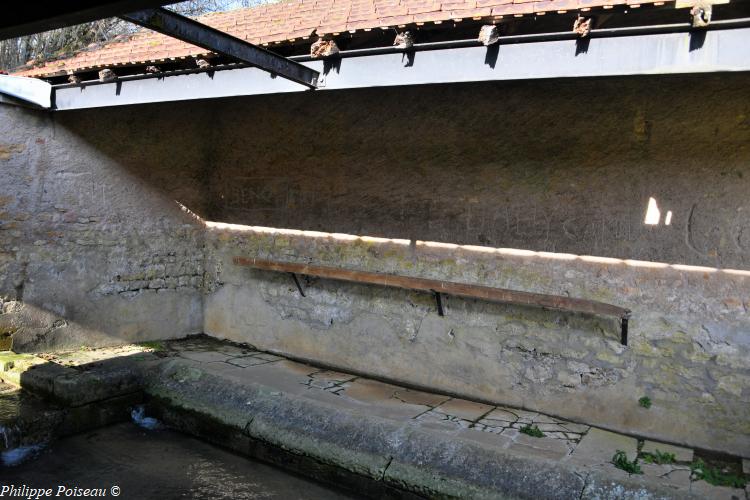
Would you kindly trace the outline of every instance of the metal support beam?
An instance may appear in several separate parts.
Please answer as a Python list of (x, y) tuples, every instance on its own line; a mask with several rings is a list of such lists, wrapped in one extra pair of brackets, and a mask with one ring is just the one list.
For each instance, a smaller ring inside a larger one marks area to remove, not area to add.
[[(581, 52), (574, 39), (502, 44), (493, 52), (482, 46), (439, 48), (415, 52), (411, 61), (400, 52), (380, 53), (367, 55), (357, 51), (343, 52), (336, 65), (326, 72), (324, 61), (314, 60), (303, 64), (322, 72), (319, 81), (319, 90), (328, 90), (432, 84), (558, 78), (735, 72), (750, 72), (750, 28), (708, 29), (703, 32), (699, 49), (692, 33), (687, 32), (613, 36), (592, 38), (586, 52)], [(281, 78), (270, 78), (268, 74), (255, 68), (237, 68), (217, 68), (209, 77), (204, 70), (185, 71), (146, 76), (125, 76), (112, 83), (86, 82), (80, 85), (65, 84), (54, 87), (56, 109), (61, 110), (210, 98), (296, 92), (306, 88)]]
[(52, 87), (49, 83), (38, 79), (5, 75), (0, 75), (0, 96), (2, 102), (46, 109), (51, 109)]
[(46, 2), (42, 5), (38, 2), (15, 2), (11, 5), (7, 5), (0, 17), (0, 40), (23, 36), (114, 16), (137, 9), (143, 9), (155, 7), (175, 2), (172, 0), (67, 0), (54, 2)]
[(121, 15), (122, 19), (225, 56), (247, 63), (276, 75), (311, 88), (316, 88), (319, 74), (315, 70), (206, 25), (162, 8), (144, 10)]

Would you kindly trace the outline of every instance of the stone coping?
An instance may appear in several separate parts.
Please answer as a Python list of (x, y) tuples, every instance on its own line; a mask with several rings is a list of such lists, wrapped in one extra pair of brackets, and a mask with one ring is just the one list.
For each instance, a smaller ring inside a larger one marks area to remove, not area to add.
[[(717, 487), (691, 479), (692, 450), (653, 441), (647, 441), (524, 409), (485, 404), (406, 388), (354, 375), (300, 363), (246, 346), (200, 336), (177, 341), (33, 356), (0, 354), (0, 378), (45, 395), (72, 408), (143, 391), (153, 401), (150, 409), (175, 427), (250, 455), (260, 444), (382, 484), (400, 494), (493, 498), (500, 496), (546, 498), (686, 498), (690, 497), (747, 498), (744, 490)], [(631, 461), (641, 453), (642, 474), (629, 474), (611, 464), (618, 449)], [(675, 454), (676, 464), (646, 464), (642, 457), (657, 450)], [(539, 438), (529, 434), (529, 429), (538, 430)]]

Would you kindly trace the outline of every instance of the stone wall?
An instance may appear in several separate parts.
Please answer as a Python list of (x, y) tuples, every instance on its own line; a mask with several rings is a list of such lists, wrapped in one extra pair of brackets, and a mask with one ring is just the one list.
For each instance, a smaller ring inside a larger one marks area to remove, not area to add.
[[(547, 81), (321, 92), (106, 109), (52, 115), (0, 106), (0, 294), (3, 298), (2, 332), (12, 332), (14, 350), (37, 350), (181, 336), (199, 331), (353, 371), (477, 399), (521, 406), (622, 431), (750, 456), (750, 217), (750, 123), (749, 78), (748, 74)], [(430, 295), (321, 280), (304, 280), (305, 298), (286, 275), (235, 267), (231, 258), (240, 255), (426, 277), (598, 300), (633, 309), (628, 347), (620, 346), (618, 324), (612, 319), (446, 297), (446, 315), (440, 318)], [(658, 225), (643, 224), (650, 197), (659, 205)], [(650, 411), (637, 406), (641, 395), (653, 399)]]
[[(216, 169), (212, 172), (207, 216), (211, 221), (274, 228), (266, 229), (212, 224), (207, 237), (206, 333), (345, 369), (498, 403), (513, 404), (615, 429), (750, 456), (750, 271), (750, 103), (746, 98), (748, 75), (709, 76), (554, 81), (376, 90), (235, 100), (220, 111)], [(628, 347), (619, 345), (617, 322), (603, 318), (449, 298), (445, 317), (437, 316), (433, 299), (427, 294), (319, 280), (303, 282), (307, 297), (301, 297), (288, 275), (237, 268), (230, 259), (237, 255), (403, 274), (599, 300), (633, 309)], [(661, 214), (657, 225), (644, 225), (649, 198), (654, 198)], [(654, 401), (650, 411), (637, 405), (641, 395)]]
[[(192, 136), (173, 136), (155, 108), (150, 116), (149, 109), (53, 114), (0, 105), (0, 335), (5, 349), (10, 341), (14, 350), (29, 351), (108, 344), (181, 336), (202, 331), (203, 236), (201, 223), (174, 200), (186, 201), (193, 210), (200, 210), (199, 199), (191, 189), (190, 175), (200, 163), (202, 145), (196, 142), (197, 128)], [(181, 121), (185, 131), (191, 122), (177, 112), (173, 119)]]

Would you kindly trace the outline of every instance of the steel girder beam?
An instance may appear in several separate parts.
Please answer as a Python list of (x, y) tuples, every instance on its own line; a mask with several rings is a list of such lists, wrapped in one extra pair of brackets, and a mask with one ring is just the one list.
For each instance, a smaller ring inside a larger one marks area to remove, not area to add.
[(201, 23), (163, 8), (155, 8), (119, 15), (122, 19), (225, 56), (247, 63), (276, 75), (311, 88), (316, 88), (318, 79), (319, 73), (313, 69)]
[[(692, 33), (680, 33), (592, 38), (585, 52), (581, 51), (575, 39), (513, 44), (496, 46), (493, 56), (492, 47), (472, 46), (414, 52), (411, 59), (401, 51), (353, 57), (344, 52), (338, 68), (333, 67), (326, 74), (324, 61), (316, 60), (304, 63), (322, 72), (318, 91), (378, 87), (557, 78), (569, 78), (642, 75), (734, 72), (750, 72), (749, 28), (707, 30), (700, 49), (692, 46)], [(199, 71), (189, 73), (125, 77), (111, 83), (87, 82), (81, 85), (66, 84), (53, 87), (56, 109), (61, 110), (160, 102), (293, 92), (301, 91), (305, 87), (280, 79), (274, 79), (256, 68), (215, 70), (210, 77)]]
[(174, 0), (64, 0), (66, 1), (46, 2), (42, 8), (39, 2), (14, 2), (12, 7), (8, 6), (0, 17), (0, 40), (23, 36), (118, 15), (136, 9), (142, 9), (156, 7), (174, 2)]
[(52, 108), (52, 86), (43, 80), (5, 75), (0, 75), (0, 102), (15, 104), (48, 109)]

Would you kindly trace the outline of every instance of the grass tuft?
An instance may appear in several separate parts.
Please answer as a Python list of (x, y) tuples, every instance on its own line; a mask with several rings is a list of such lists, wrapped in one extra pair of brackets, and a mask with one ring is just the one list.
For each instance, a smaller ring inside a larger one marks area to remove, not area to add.
[(652, 406), (652, 402), (650, 398), (646, 396), (642, 396), (638, 401), (639, 406), (640, 406), (647, 409), (651, 407)]
[(633, 461), (629, 461), (625, 452), (621, 450), (617, 450), (615, 454), (612, 459), (612, 463), (618, 468), (627, 472), (631, 474), (641, 474), (643, 473), (638, 463), (638, 459), (636, 457)]
[(540, 438), (546, 435), (539, 429), (537, 425), (532, 425), (528, 424), (519, 430), (520, 432), (528, 435), (534, 437)]
[(141, 342), (136, 345), (138, 345), (154, 351), (163, 351), (165, 348), (163, 343), (159, 341), (144, 341), (146, 342)]

